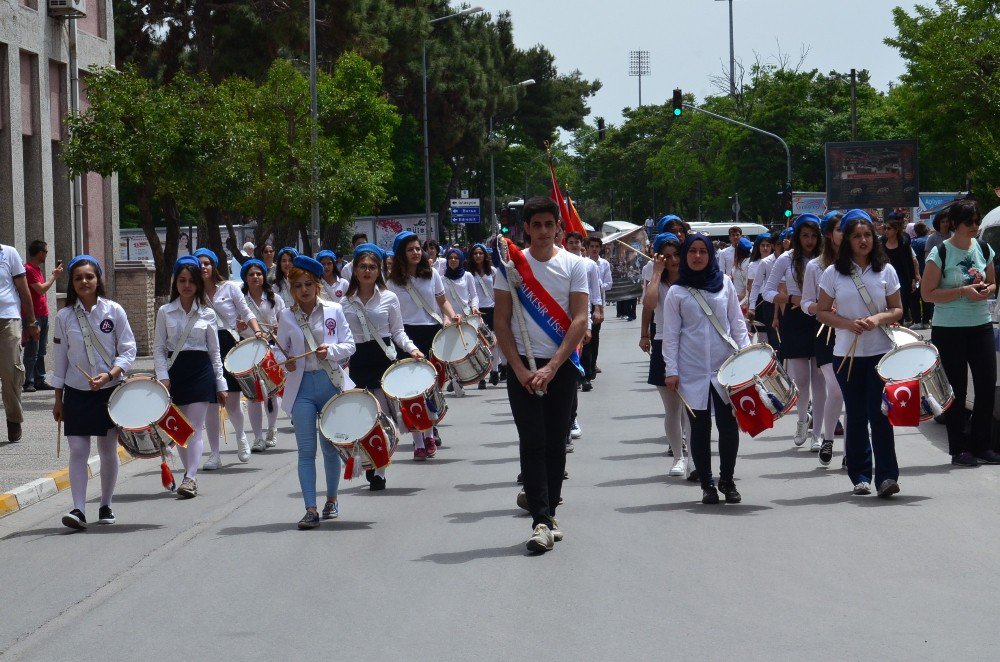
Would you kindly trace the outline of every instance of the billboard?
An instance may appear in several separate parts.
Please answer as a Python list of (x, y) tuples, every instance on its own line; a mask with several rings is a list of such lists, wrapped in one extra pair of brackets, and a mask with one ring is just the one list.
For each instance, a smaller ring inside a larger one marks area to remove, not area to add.
[(437, 214), (431, 214), (431, 227), (428, 227), (427, 220), (424, 214), (407, 214), (392, 216), (379, 216), (355, 217), (354, 222), (355, 232), (367, 234), (370, 241), (385, 249), (391, 249), (395, 235), (403, 231), (412, 231), (423, 241), (427, 239), (436, 237)]
[(917, 207), (919, 203), (919, 146), (916, 140), (826, 143), (826, 172), (827, 208), (834, 209), (901, 207)]

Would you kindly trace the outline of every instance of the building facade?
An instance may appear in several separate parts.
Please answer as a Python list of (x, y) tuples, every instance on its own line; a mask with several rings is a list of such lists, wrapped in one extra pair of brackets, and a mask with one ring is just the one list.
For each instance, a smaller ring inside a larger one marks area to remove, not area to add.
[[(0, 242), (13, 246), (25, 257), (28, 243), (39, 238), (50, 244), (46, 271), (52, 270), (57, 259), (66, 263), (74, 254), (89, 253), (101, 260), (111, 281), (118, 252), (118, 196), (116, 176), (105, 178), (92, 173), (82, 177), (82, 246), (74, 237), (74, 207), (73, 182), (60, 156), (68, 137), (66, 121), (70, 108), (70, 32), (75, 21), (81, 112), (87, 109), (86, 90), (87, 71), (93, 66), (114, 66), (114, 30), (112, 0), (85, 0), (86, 17), (70, 20), (54, 18), (48, 14), (48, 0), (0, 0)], [(65, 290), (65, 282), (58, 284), (59, 293)], [(56, 303), (52, 292), (49, 306)]]

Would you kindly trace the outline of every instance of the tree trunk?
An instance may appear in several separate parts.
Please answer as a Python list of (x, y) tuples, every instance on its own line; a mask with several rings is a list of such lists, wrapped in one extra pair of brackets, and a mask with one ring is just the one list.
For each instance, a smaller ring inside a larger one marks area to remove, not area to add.
[[(156, 271), (155, 280), (155, 296), (164, 297), (169, 294), (170, 280), (173, 262), (168, 262), (164, 253), (164, 247), (157, 234), (152, 213), (152, 198), (153, 186), (143, 181), (138, 188), (137, 204), (139, 209), (140, 223), (151, 250)], [(176, 254), (176, 247), (173, 252)]]
[(202, 210), (207, 241), (199, 244), (207, 243), (207, 247), (215, 253), (219, 259), (219, 263), (217, 269), (224, 279), (229, 277), (229, 263), (222, 242), (219, 226), (221, 213), (218, 207), (211, 206)]
[(182, 219), (175, 199), (171, 196), (163, 196), (160, 201), (166, 225), (166, 240), (163, 255), (165, 274), (165, 286), (162, 295), (157, 287), (157, 296), (169, 296), (169, 282), (172, 275), (172, 269), (177, 257), (180, 238), (180, 232)]

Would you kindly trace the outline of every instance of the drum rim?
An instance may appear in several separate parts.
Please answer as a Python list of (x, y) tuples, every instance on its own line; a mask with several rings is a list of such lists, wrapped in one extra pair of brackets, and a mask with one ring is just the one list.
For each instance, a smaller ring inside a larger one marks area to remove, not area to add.
[(392, 371), (402, 366), (409, 364), (424, 364), (429, 367), (433, 376), (433, 380), (430, 388), (420, 392), (425, 393), (429, 390), (433, 389), (437, 384), (438, 376), (437, 370), (429, 360), (410, 357), (393, 362), (384, 372), (381, 379), (382, 389), (387, 396), (397, 400), (410, 399), (421, 396), (418, 394), (407, 396), (401, 396), (391, 393), (386, 387), (386, 377)]
[(223, 367), (233, 375), (243, 375), (253, 371), (253, 370), (258, 364), (253, 364), (250, 368), (237, 372), (233, 370), (227, 365), (230, 356), (235, 351), (242, 346), (246, 346), (250, 344), (263, 343), (268, 352), (272, 352), (270, 345), (265, 341), (259, 338), (254, 337), (244, 339), (236, 343), (229, 351), (223, 359)]
[(886, 360), (894, 355), (903, 351), (912, 351), (913, 349), (922, 348), (930, 349), (935, 357), (935, 363), (923, 371), (909, 377), (903, 378), (908, 380), (919, 379), (931, 374), (937, 367), (941, 365), (940, 354), (937, 349), (932, 343), (922, 340), (923, 341), (898, 346), (888, 351), (876, 365), (876, 372), (883, 381), (887, 383), (893, 381), (900, 381), (902, 378), (889, 378), (883, 375), (881, 368)]
[[(370, 434), (378, 424), (378, 416), (383, 413), (377, 398), (371, 392), (366, 389), (348, 389), (337, 394), (330, 398), (320, 411), (318, 422), (318, 427), (321, 434), (325, 439), (335, 446), (348, 448), (353, 446), (366, 436)], [(326, 413), (336, 400), (349, 394), (352, 395), (361, 394), (367, 394), (375, 404), (376, 410), (375, 423), (364, 434), (349, 442), (338, 442), (329, 437), (322, 428), (322, 424)]]
[[(445, 363), (451, 364), (460, 362), (457, 360), (449, 361), (440, 356), (436, 350), (437, 342), (439, 338), (444, 338), (443, 334), (453, 329), (460, 329), (464, 326), (470, 329), (475, 342), (479, 340), (481, 336), (478, 328), (464, 319), (456, 324), (452, 324), (442, 327), (435, 335), (431, 344), (431, 350), (435, 357)], [(468, 354), (460, 359), (468, 358)]]
[(716, 373), (716, 378), (721, 386), (728, 389), (735, 389), (740, 388), (754, 381), (752, 377), (749, 379), (736, 384), (727, 384), (722, 382), (719, 376), (725, 366), (729, 364), (742, 355), (750, 353), (750, 351), (763, 350), (769, 351), (771, 358), (769, 362), (765, 365), (762, 372), (754, 374), (759, 375), (769, 373), (777, 363), (776, 355), (773, 349), (767, 343), (755, 343), (742, 348), (735, 352), (722, 363)]
[[(161, 383), (153, 377), (143, 374), (135, 374), (115, 387), (108, 400), (107, 406), (108, 416), (117, 427), (131, 431), (140, 431), (145, 430), (153, 426), (169, 409), (172, 403), (172, 399), (168, 389)], [(158, 391), (166, 396), (166, 404), (164, 410), (159, 417), (142, 427), (125, 427), (118, 423), (113, 413), (113, 407), (115, 403), (119, 401), (118, 392), (123, 390), (128, 384), (146, 382), (155, 385), (154, 390)]]

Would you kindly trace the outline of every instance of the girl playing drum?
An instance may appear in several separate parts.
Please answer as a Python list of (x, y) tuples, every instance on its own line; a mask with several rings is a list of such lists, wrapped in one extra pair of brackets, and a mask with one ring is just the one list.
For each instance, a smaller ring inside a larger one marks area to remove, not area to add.
[(323, 297), (329, 301), (340, 303), (346, 292), (348, 285), (348, 281), (340, 275), (341, 273), (337, 266), (337, 256), (332, 250), (321, 250), (316, 255), (316, 259), (324, 266), (324, 273), (322, 279)]
[[(454, 310), (464, 317), (480, 314), (478, 297), (474, 278), (465, 268), (465, 255), (458, 247), (452, 247), (445, 252), (445, 267), (443, 280), (446, 297)], [(449, 392), (456, 390), (459, 395), (464, 395), (463, 389), (457, 380), (452, 380), (448, 387)], [(481, 382), (480, 388), (485, 388), (485, 382)]]
[[(268, 335), (276, 333), (278, 316), (285, 309), (283, 301), (266, 285), (266, 267), (261, 260), (252, 259), (245, 262), (242, 266), (240, 275), (243, 282), (242, 290), (244, 294), (244, 298), (262, 330)], [(276, 423), (280, 406), (280, 397), (276, 395), (269, 398), (267, 402), (250, 401), (247, 406), (251, 427), (255, 438), (252, 448), (252, 452), (261, 452), (276, 445)], [(266, 404), (267, 409), (268, 427), (266, 437), (263, 433), (263, 411)], [(254, 335), (248, 325), (244, 325), (240, 332), (247, 339)]]
[[(494, 314), (495, 298), (493, 286), (496, 270), (493, 266), (489, 248), (484, 244), (478, 243), (473, 246), (466, 264), (466, 271), (472, 275), (479, 304), (479, 310), (487, 327), (492, 331), (494, 330)], [(490, 374), (490, 385), (499, 385), (499, 366), (500, 356), (499, 343), (493, 347), (493, 361)], [(486, 384), (481, 384), (482, 389)]]
[(293, 260), (299, 254), (295, 248), (286, 246), (280, 249), (275, 256), (275, 266), (273, 270), (273, 282), (272, 286), (274, 293), (280, 297), (287, 308), (292, 307), (293, 301), (288, 280), (288, 273), (291, 268)]

